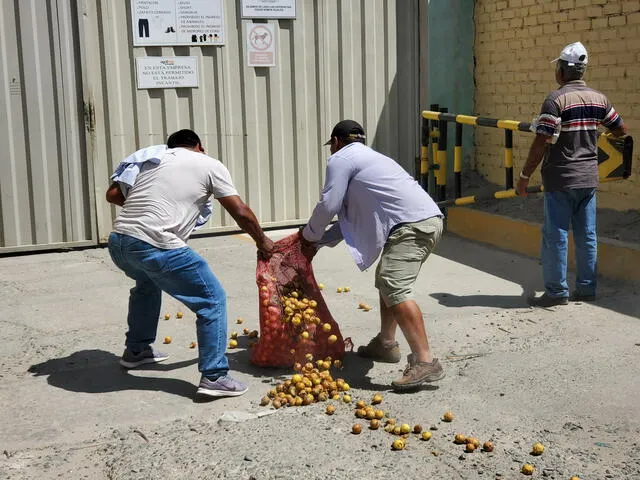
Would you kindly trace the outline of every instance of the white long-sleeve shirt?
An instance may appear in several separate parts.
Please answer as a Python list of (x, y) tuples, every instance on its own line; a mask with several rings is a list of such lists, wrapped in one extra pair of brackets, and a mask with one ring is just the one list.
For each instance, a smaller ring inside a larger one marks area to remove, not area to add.
[[(375, 262), (384, 246), (390, 231), (396, 224), (416, 222), (436, 216), (442, 216), (442, 212), (431, 198), (413, 178), (394, 160), (356, 141), (342, 148), (328, 159), (326, 171), (326, 180), (319, 202), (316, 206), (308, 223), (303, 230), (303, 237), (309, 241), (327, 245), (338, 243), (340, 238), (344, 238), (353, 257), (360, 270), (365, 270)], [(333, 226), (328, 232), (324, 231), (336, 214), (338, 218), (338, 224)]]

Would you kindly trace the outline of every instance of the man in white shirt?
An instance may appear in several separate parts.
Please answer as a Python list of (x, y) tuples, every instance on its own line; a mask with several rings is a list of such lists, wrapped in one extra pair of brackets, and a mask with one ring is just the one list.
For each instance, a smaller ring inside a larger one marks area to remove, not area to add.
[(190, 130), (180, 130), (169, 137), (166, 151), (157, 157), (154, 162), (144, 162), (125, 198), (117, 181), (111, 185), (106, 196), (109, 202), (123, 207), (114, 222), (114, 230), (109, 237), (108, 246), (111, 257), (115, 264), (137, 283), (130, 291), (126, 348), (120, 362), (125, 368), (135, 368), (143, 364), (164, 361), (169, 357), (150, 346), (155, 341), (160, 312), (162, 290), (183, 303), (195, 313), (199, 354), (199, 369), (202, 375), (197, 393), (215, 397), (243, 395), (248, 389), (245, 384), (234, 379), (228, 374), (229, 366), (225, 353), (227, 332), (226, 295), (221, 285), (203, 258), (185, 244), (212, 195), (228, 211), (242, 229), (254, 239), (260, 252), (268, 257), (273, 249), (273, 243), (264, 233), (251, 209), (240, 199), (227, 169), (222, 163), (206, 155), (197, 134)]
[[(358, 348), (358, 354), (378, 361), (396, 363), (400, 361), (400, 352), (395, 337), (398, 324), (412, 349), (402, 378), (391, 382), (394, 390), (411, 390), (424, 383), (442, 379), (445, 374), (437, 358), (432, 356), (428, 341), (421, 310), (413, 299), (413, 288), (421, 267), (440, 239), (443, 231), (442, 213), (432, 199), (398, 163), (366, 146), (364, 129), (354, 120), (343, 120), (335, 126), (327, 145), (331, 145), (331, 156), (327, 161), (326, 180), (320, 199), (308, 223), (300, 233), (305, 254), (311, 259), (320, 246), (334, 246), (344, 239), (356, 263), (361, 270), (369, 268), (382, 252), (376, 271), (375, 284), (379, 291), (381, 315), (381, 330), (367, 345)], [(324, 231), (336, 214), (339, 222)]]

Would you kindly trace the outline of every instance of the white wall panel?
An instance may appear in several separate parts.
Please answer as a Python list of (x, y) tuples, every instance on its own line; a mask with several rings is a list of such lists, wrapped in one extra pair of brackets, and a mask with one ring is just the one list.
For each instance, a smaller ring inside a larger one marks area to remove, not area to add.
[[(296, 20), (241, 20), (239, 0), (224, 0), (226, 44), (221, 46), (132, 47), (131, 0), (0, 0), (0, 140), (9, 153), (0, 163), (0, 252), (89, 244), (105, 241), (117, 211), (103, 200), (111, 173), (119, 161), (140, 147), (164, 142), (168, 135), (179, 128), (192, 128), (200, 134), (207, 152), (227, 165), (240, 193), (265, 225), (292, 225), (307, 220), (322, 188), (328, 147), (322, 147), (335, 123), (346, 117), (362, 122), (368, 134), (368, 144), (395, 158), (412, 173), (418, 148), (419, 99), (417, 26), (419, 0), (298, 0)], [(139, 56), (196, 56), (199, 63), (199, 88), (137, 90), (135, 60)], [(246, 67), (246, 27), (253, 23), (269, 22), (275, 26), (277, 45), (275, 68)], [(218, 208), (203, 233), (236, 229), (235, 222)]]
[[(101, 201), (109, 174), (121, 159), (137, 148), (163, 141), (173, 130), (192, 127), (201, 137), (208, 153), (228, 166), (239, 192), (265, 225), (283, 225), (303, 222), (310, 214), (322, 187), (328, 147), (322, 147), (333, 125), (343, 117), (361, 121), (369, 134), (369, 144), (395, 158), (412, 173), (418, 146), (418, 87), (417, 0), (298, 0), (296, 20), (241, 20), (239, 1), (225, 0), (226, 45), (219, 47), (132, 47), (130, 3), (105, 0), (85, 0), (86, 11), (97, 18), (101, 50), (105, 60), (99, 71), (90, 71), (87, 89), (102, 89), (103, 116), (98, 119), (95, 134), (104, 136), (104, 151), (94, 151), (98, 227), (102, 242), (108, 235), (115, 210)], [(199, 58), (200, 87), (192, 89), (137, 90), (135, 82), (135, 56), (174, 56), (191, 55)], [(253, 22), (268, 22), (275, 25), (277, 41), (277, 66), (270, 68), (246, 67), (246, 27)], [(233, 220), (217, 208), (203, 233), (236, 228)], [(398, 64), (417, 66), (406, 72), (398, 72)], [(88, 93), (89, 98), (101, 97)]]
[(91, 214), (93, 197), (86, 158), (82, 120), (83, 106), (82, 102), (77, 8), (72, 8), (69, 0), (0, 0), (0, 143), (8, 147), (0, 163), (0, 253), (95, 243), (94, 224)]

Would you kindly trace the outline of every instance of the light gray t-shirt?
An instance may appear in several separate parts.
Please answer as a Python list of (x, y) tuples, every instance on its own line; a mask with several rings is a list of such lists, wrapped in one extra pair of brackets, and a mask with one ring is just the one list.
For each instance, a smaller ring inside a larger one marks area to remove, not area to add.
[(184, 247), (205, 204), (211, 195), (216, 198), (238, 195), (228, 170), (221, 162), (204, 154), (183, 148), (167, 149), (158, 165), (148, 162), (144, 164), (129, 192), (123, 207), (114, 222), (114, 232), (131, 236), (162, 249), (171, 249)]
[[(326, 180), (320, 200), (303, 232), (305, 239), (330, 245), (336, 234), (344, 238), (356, 263), (361, 270), (365, 270), (375, 262), (383, 248), (391, 229), (398, 224), (416, 222), (443, 215), (437, 205), (415, 180), (394, 160), (356, 141), (342, 148), (328, 159), (326, 173)], [(325, 229), (336, 214), (339, 222), (326, 233)]]

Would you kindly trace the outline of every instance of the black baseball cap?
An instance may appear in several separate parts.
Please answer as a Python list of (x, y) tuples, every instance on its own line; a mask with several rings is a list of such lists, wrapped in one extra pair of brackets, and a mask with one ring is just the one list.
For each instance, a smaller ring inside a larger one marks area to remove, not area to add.
[(323, 145), (330, 145), (332, 137), (343, 138), (348, 138), (365, 141), (366, 137), (365, 132), (363, 128), (360, 124), (353, 120), (342, 120), (334, 126), (333, 131), (332, 129), (331, 138)]

